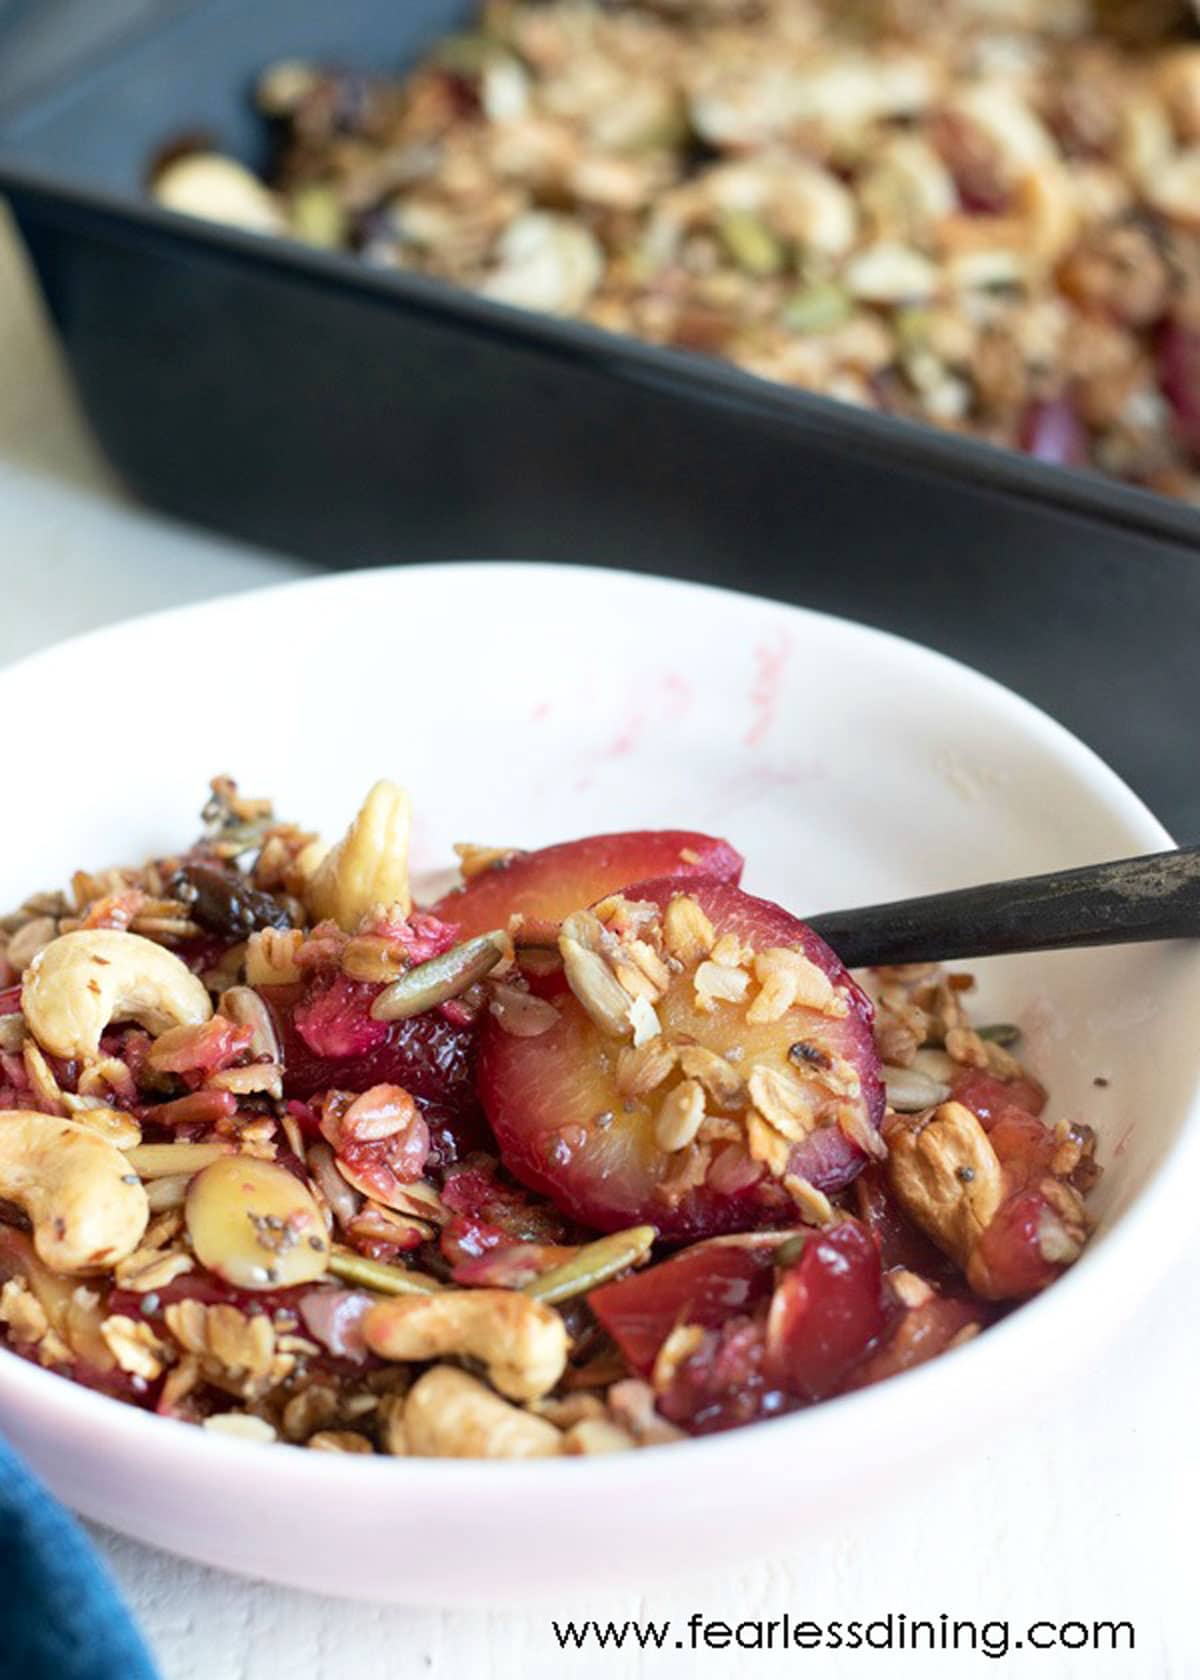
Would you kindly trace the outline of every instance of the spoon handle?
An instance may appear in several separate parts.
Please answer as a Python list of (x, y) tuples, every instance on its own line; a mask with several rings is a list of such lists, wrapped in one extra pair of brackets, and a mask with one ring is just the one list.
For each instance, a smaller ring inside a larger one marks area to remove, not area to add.
[(809, 923), (849, 966), (907, 963), (1200, 936), (1200, 845), (1174, 851), (815, 916)]

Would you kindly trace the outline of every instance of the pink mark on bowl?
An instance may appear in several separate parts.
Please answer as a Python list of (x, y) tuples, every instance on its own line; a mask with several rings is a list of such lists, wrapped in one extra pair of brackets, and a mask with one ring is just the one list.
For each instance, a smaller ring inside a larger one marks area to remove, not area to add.
[(549, 699), (537, 702), (533, 707), (530, 716), (530, 722), (543, 722), (550, 716), (552, 709), (552, 703)]
[(616, 733), (601, 754), (604, 759), (625, 758), (635, 751), (647, 729), (655, 725), (677, 721), (686, 713), (692, 702), (692, 690), (686, 679), (678, 672), (666, 672), (657, 678), (646, 698), (631, 708)]
[(799, 788), (809, 788), (816, 782), (827, 779), (828, 771), (824, 765), (799, 763), (791, 767), (759, 761), (748, 765), (731, 776), (723, 786), (723, 796), (734, 803), (752, 802)]
[(692, 704), (693, 694), (692, 687), (683, 675), (677, 672), (667, 672), (662, 679), (662, 686), (664, 694), (664, 718), (675, 719), (685, 714)]
[(605, 750), (604, 756), (608, 758), (620, 758), (630, 755), (636, 747), (646, 723), (645, 713), (639, 711), (631, 712)]
[(772, 640), (759, 643), (755, 650), (756, 672), (749, 696), (752, 713), (752, 720), (744, 738), (744, 746), (755, 749), (764, 742), (774, 723), (786, 667), (791, 650), (790, 636), (781, 631)]

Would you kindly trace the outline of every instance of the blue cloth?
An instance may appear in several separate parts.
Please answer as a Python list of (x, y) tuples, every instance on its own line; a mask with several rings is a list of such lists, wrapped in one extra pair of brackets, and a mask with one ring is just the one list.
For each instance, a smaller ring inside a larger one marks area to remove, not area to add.
[(156, 1670), (108, 1574), (79, 1525), (35, 1479), (7, 1445), (0, 1440), (0, 1680), (157, 1680)]

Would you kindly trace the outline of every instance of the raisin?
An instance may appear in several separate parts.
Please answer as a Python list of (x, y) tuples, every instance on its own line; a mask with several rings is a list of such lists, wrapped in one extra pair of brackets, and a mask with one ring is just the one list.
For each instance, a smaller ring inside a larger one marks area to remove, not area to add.
[(189, 864), (181, 868), (171, 880), (170, 889), (173, 896), (188, 906), (193, 919), (204, 929), (236, 939), (243, 939), (252, 933), (266, 928), (285, 929), (292, 925), (289, 913), (273, 896), (254, 888), (241, 874), (209, 864)]

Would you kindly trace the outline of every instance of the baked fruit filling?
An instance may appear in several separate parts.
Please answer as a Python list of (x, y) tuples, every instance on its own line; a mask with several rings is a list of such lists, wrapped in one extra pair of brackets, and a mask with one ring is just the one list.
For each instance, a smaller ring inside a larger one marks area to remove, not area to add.
[(521, 1181), (585, 1224), (608, 1230), (633, 1222), (652, 1222), (665, 1240), (699, 1237), (803, 1217), (829, 1219), (828, 1193), (844, 1189), (867, 1159), (884, 1152), (878, 1133), (884, 1098), (868, 1000), (825, 944), (788, 913), (727, 883), (668, 878), (631, 887), (565, 919), (551, 955), (559, 960), (553, 987), (544, 985), (546, 1030), (533, 1036), (513, 1036), (494, 1015), (484, 1028), (480, 1048), (480, 1092), (504, 1163)]
[(463, 885), (425, 908), (413, 903), (408, 873), (409, 799), (396, 785), (379, 782), (333, 848), (217, 779), (201, 838), (183, 853), (134, 868), (76, 873), (69, 893), (40, 893), (4, 921), (0, 976), (0, 1332), (9, 1351), (146, 1410), (246, 1438), (362, 1454), (509, 1457), (591, 1454), (654, 1445), (794, 1411), (905, 1371), (962, 1343), (1059, 1275), (1080, 1253), (1090, 1227), (1084, 1200), (1097, 1175), (1090, 1128), (1045, 1117), (1046, 1092), (1016, 1058), (1017, 1028), (969, 1022), (970, 977), (926, 965), (851, 977), (832, 950), (786, 909), (741, 890), (742, 857), (723, 839), (679, 830), (600, 835), (532, 851), (460, 846)]

